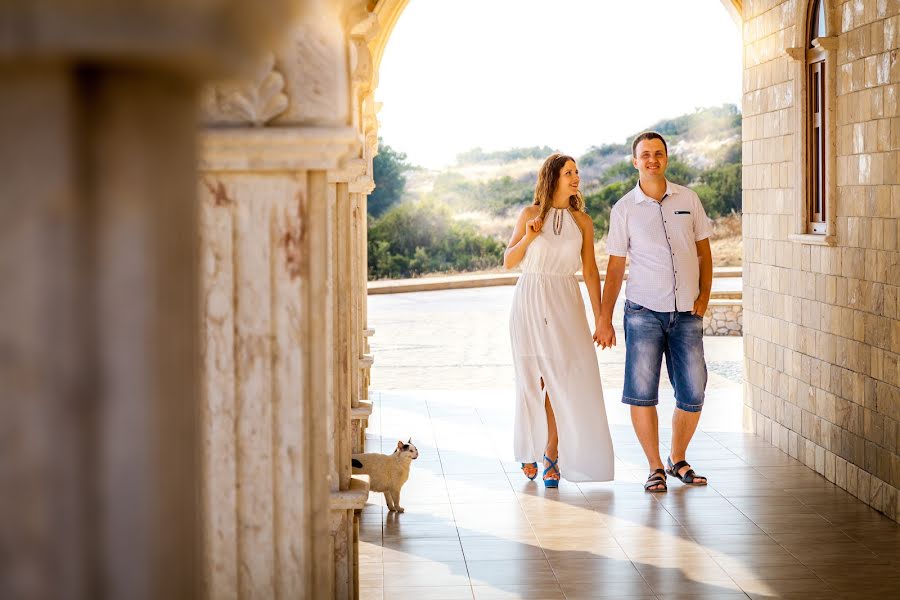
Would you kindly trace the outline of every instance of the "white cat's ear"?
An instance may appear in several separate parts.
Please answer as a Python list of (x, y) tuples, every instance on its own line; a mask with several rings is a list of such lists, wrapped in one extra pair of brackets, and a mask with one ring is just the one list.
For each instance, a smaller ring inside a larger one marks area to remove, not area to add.
[(398, 441), (397, 448), (401, 450), (404, 444), (402, 441)]

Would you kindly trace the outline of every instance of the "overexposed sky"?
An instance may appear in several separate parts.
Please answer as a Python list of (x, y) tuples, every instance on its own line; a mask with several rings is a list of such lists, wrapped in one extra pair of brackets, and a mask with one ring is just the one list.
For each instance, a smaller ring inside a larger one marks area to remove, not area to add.
[(390, 39), (383, 58), (376, 97), (382, 104), (380, 134), (387, 144), (407, 153), (411, 162), (436, 169), (453, 162), (457, 153), (476, 147), (493, 150), (522, 146), (547, 145), (578, 156), (592, 145), (617, 142), (660, 119), (727, 102), (740, 105), (742, 81), (742, 48), (740, 30), (718, 0), (410, 0)]

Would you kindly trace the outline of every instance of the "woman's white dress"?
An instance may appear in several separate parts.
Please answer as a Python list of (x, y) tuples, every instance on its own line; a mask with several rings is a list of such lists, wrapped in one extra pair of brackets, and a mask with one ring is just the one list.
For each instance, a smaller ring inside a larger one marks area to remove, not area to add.
[[(514, 450), (517, 462), (541, 462), (547, 439), (547, 423), (541, 379), (544, 383), (554, 412), (559, 438), (559, 465), (562, 478), (571, 481), (608, 481), (614, 478), (614, 458), (596, 354), (583, 300), (575, 274), (581, 267), (582, 233), (570, 211), (551, 208), (544, 221), (542, 231), (528, 248), (521, 264), (523, 272), (515, 288), (510, 320), (511, 341), (516, 379), (516, 400)], [(554, 220), (562, 222), (558, 235), (554, 230)]]

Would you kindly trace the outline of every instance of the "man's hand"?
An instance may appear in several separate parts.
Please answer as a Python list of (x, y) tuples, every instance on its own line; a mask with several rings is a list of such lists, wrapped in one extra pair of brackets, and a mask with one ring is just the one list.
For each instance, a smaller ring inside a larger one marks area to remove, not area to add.
[(593, 337), (595, 343), (603, 349), (609, 348), (616, 345), (616, 340), (615, 331), (612, 324), (611, 319), (600, 318), (597, 322), (596, 330)]
[(691, 310), (692, 314), (702, 317), (704, 316), (708, 306), (709, 297), (705, 297), (701, 295), (695, 300), (692, 311)]

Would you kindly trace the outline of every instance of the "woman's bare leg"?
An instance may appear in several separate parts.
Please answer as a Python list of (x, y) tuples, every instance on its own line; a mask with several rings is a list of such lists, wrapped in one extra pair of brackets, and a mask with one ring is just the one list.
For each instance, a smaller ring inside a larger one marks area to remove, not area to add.
[(545, 410), (547, 418), (548, 428), (548, 441), (545, 453), (551, 459), (556, 460), (558, 453), (558, 433), (554, 414), (552, 406), (550, 402), (549, 395), (545, 393)]

